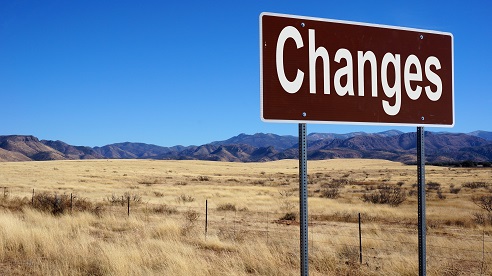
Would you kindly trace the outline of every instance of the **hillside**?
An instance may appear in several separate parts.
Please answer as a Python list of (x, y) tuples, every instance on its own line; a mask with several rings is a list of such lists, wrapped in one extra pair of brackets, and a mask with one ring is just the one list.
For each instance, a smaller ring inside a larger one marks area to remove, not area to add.
[[(126, 142), (112, 144), (100, 147), (73, 146), (61, 141), (40, 140), (34, 136), (26, 135), (16, 135), (0, 136), (0, 161), (28, 161), (94, 159), (155, 159), (178, 160), (205, 160), (239, 162), (257, 162), (298, 158), (297, 137), (258, 133), (253, 135), (243, 134), (221, 141), (217, 141), (198, 146), (186, 146), (163, 147), (156, 145)], [(416, 132), (404, 133), (397, 131), (388, 131), (379, 133), (371, 133), (357, 132), (345, 134), (321, 133), (312, 133), (308, 135), (308, 158), (312, 160), (318, 160), (338, 158), (359, 158), (382, 159), (407, 163), (416, 162)], [(461, 133), (433, 132), (426, 132), (425, 145), (426, 161), (434, 163), (460, 162), (464, 161), (485, 162), (492, 162), (492, 132), (478, 131), (467, 134)]]
[(100, 159), (105, 157), (100, 154), (90, 147), (80, 146), (73, 146), (68, 144), (61, 141), (54, 141), (42, 140), (41, 143), (54, 149), (62, 154), (64, 159), (69, 159), (73, 160), (80, 159)]
[(33, 136), (13, 135), (7, 136), (0, 136), (0, 148), (11, 153), (7, 154), (4, 154), (3, 157), (10, 155), (16, 159), (22, 159), (18, 160), (7, 159), (6, 161), (21, 161), (34, 160), (38, 161), (47, 160), (56, 160), (65, 159), (62, 153), (49, 146), (46, 145), (39, 141), (39, 139)]
[(105, 157), (97, 153), (91, 147), (73, 146), (60, 141), (52, 141), (42, 140), (30, 135), (9, 135), (7, 136), (0, 136), (0, 161), (27, 161), (64, 160), (91, 159), (98, 159)]
[(492, 141), (492, 132), (487, 131), (483, 131), (479, 130), (480, 131), (476, 131), (469, 133), (470, 135), (479, 137), (489, 141)]

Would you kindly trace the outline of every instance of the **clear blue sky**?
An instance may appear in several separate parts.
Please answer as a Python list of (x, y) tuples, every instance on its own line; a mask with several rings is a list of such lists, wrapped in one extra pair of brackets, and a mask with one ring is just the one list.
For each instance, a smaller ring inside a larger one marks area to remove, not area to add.
[[(297, 135), (297, 124), (264, 123), (260, 119), (259, 74), (259, 14), (264, 11), (453, 32), (455, 57), (455, 106), (456, 122), (454, 128), (428, 128), (433, 131), (468, 132), (476, 130), (492, 130), (492, 19), (492, 5), (490, 1), (309, 1), (81, 1), (32, 1), (0, 0), (0, 134), (32, 134), (41, 139), (61, 140), (74, 145), (101, 146), (107, 144), (126, 141), (150, 143), (164, 146), (202, 144), (216, 140), (222, 140), (241, 133), (269, 132), (279, 134)], [(330, 132), (343, 133), (355, 131), (378, 132), (396, 127), (321, 125), (309, 124), (307, 132)], [(406, 132), (416, 130), (411, 127), (396, 128)]]

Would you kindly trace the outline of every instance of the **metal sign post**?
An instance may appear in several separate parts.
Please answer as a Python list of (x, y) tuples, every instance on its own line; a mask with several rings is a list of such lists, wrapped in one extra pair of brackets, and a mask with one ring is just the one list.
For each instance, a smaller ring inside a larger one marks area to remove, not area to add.
[(418, 236), (419, 258), (419, 276), (426, 276), (426, 211), (425, 207), (426, 203), (425, 174), (425, 163), (424, 140), (424, 127), (417, 127), (417, 167), (418, 189)]
[(300, 250), (301, 276), (309, 276), (308, 259), (308, 203), (307, 180), (307, 153), (306, 130), (306, 123), (300, 123), (299, 126), (299, 199), (300, 221)]

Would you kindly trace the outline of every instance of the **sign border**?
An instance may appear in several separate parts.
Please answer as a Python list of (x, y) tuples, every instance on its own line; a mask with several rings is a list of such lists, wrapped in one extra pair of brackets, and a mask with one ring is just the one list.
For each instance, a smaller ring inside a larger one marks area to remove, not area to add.
[[(262, 12), (259, 17), (259, 31), (260, 37), (259, 41), (260, 55), (260, 113), (261, 121), (269, 123), (298, 123), (321, 124), (354, 125), (390, 126), (422, 126), (435, 127), (450, 128), (454, 127), (456, 121), (455, 121), (454, 72), (454, 37), (452, 33), (439, 31), (388, 25), (368, 23), (322, 18), (268, 12)], [(333, 23), (354, 25), (359, 26), (383, 28), (384, 29), (398, 30), (436, 34), (450, 36), (451, 40), (451, 83), (452, 89), (451, 93), (452, 111), (452, 124), (427, 124), (424, 122), (418, 124), (410, 123), (398, 123), (376, 122), (362, 122), (328, 121), (306, 120), (292, 120), (270, 119), (265, 119), (263, 109), (263, 34), (262, 17), (265, 16), (272, 16), (296, 19), (300, 19)]]

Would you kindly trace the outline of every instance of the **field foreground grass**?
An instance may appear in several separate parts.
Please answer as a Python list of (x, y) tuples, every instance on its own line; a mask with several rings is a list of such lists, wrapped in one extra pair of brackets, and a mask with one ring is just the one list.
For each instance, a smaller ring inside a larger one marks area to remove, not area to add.
[[(105, 160), (79, 161), (61, 161), (0, 163), (0, 270), (2, 275), (200, 275), (299, 275), (298, 170), (296, 159), (262, 163), (233, 163), (202, 161)], [(310, 275), (418, 275), (416, 167), (382, 160), (339, 159), (308, 162), (309, 187)], [(492, 275), (492, 214), (478, 200), (492, 195), (492, 168), (453, 168), (426, 166), (427, 195), (427, 254), (429, 275)], [(358, 226), (359, 212), (362, 219), (362, 264), (360, 260)]]

